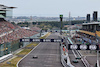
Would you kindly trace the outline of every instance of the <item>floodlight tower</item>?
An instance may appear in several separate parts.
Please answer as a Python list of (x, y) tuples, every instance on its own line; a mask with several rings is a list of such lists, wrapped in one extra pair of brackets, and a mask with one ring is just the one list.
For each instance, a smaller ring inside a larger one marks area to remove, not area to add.
[(30, 16), (30, 17), (30, 28), (34, 27), (33, 26), (32, 21), (33, 23), (32, 16)]
[(71, 13), (69, 11), (69, 23), (71, 26), (71, 18), (70, 20), (71, 16)]
[(63, 25), (62, 21), (63, 19), (63, 15), (60, 15), (60, 35), (62, 35), (62, 29)]
[(70, 36), (71, 28), (71, 18), (70, 20), (71, 16), (71, 13), (69, 11), (69, 25), (70, 25), (69, 30), (69, 34)]

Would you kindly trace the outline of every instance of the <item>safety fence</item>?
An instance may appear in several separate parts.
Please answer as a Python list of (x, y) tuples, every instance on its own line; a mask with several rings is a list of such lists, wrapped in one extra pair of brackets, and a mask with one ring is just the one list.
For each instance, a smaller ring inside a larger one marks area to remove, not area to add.
[(65, 50), (66, 49), (64, 45), (59, 46), (61, 47), (60, 48), (61, 52), (61, 62), (64, 67), (74, 67), (71, 63), (67, 52), (66, 51), (64, 52), (63, 50), (63, 46), (64, 46)]
[(92, 67), (94, 66), (90, 65), (86, 59), (86, 57), (84, 57), (81, 59), (85, 66), (86, 67)]
[[(7, 42), (2, 44), (0, 44), (0, 57), (3, 57), (1, 56), (7, 55), (15, 51), (20, 48), (25, 46), (31, 43), (32, 42), (20, 42), (20, 38), (19, 40), (15, 40), (11, 42)], [(32, 36), (28, 37), (24, 37), (27, 38), (39, 38), (37, 37), (41, 34), (39, 33)], [(41, 33), (45, 35), (47, 32), (43, 32), (45, 33)]]

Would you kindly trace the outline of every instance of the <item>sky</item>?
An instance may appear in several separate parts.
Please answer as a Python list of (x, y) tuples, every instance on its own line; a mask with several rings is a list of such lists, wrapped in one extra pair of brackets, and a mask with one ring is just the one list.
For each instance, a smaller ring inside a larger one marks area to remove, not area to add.
[(13, 10), (13, 16), (31, 16), (46, 17), (59, 17), (60, 14), (63, 14), (64, 17), (68, 17), (69, 16), (69, 12), (71, 13), (71, 17), (78, 17), (78, 16), (82, 17), (86, 17), (86, 14), (91, 14), (91, 18), (92, 16), (93, 11), (98, 11), (98, 15), (100, 18), (100, 0), (1, 0), (0, 3), (1, 4), (5, 5), (11, 7), (9, 6), (17, 7), (17, 8)]

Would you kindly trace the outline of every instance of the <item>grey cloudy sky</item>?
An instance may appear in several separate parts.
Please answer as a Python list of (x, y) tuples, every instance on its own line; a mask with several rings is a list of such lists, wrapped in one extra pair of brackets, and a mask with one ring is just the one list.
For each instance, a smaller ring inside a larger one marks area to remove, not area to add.
[(14, 6), (18, 8), (14, 9), (13, 14), (15, 16), (23, 16), (21, 15), (26, 16), (46, 16), (50, 17), (48, 16), (56, 17), (60, 15), (58, 14), (62, 14), (66, 17), (68, 17), (69, 13), (68, 15), (69, 11), (71, 12), (71, 16), (76, 17), (78, 16), (85, 17), (87, 13), (90, 13), (91, 14), (91, 18), (92, 16), (93, 11), (98, 11), (98, 16), (100, 16), (100, 0), (1, 0), (1, 2), (0, 0), (1, 4), (3, 4), (7, 6)]

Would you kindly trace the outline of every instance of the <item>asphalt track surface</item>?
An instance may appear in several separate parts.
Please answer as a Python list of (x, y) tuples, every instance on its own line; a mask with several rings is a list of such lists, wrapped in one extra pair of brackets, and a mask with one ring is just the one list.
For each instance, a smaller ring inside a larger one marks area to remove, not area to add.
[[(39, 47), (35, 47), (37, 48), (34, 50), (22, 60), (19, 62), (18, 67), (63, 67), (60, 61), (60, 47), (59, 43), (49, 42), (47, 42), (43, 43), (45, 42), (41, 43), (37, 46)], [(48, 37), (46, 37), (52, 39), (52, 38), (56, 39), (60, 38), (58, 37), (59, 35), (59, 33), (53, 33)], [(31, 58), (35, 55), (39, 57), (36, 59)]]
[[(81, 60), (77, 60), (80, 62), (76, 63), (73, 63), (73, 60), (76, 60), (74, 55), (72, 51), (73, 50), (68, 50), (68, 54), (72, 65), (74, 65), (76, 67), (85, 67), (82, 61)], [(66, 40), (66, 44), (69, 44), (71, 42), (68, 42), (67, 38)]]
[(76, 63), (73, 63), (73, 60), (75, 60), (75, 57), (71, 50), (69, 50), (69, 57), (72, 65), (74, 65), (76, 67), (85, 67), (82, 61), (81, 60), (77, 60), (80, 62)]

